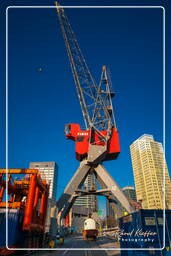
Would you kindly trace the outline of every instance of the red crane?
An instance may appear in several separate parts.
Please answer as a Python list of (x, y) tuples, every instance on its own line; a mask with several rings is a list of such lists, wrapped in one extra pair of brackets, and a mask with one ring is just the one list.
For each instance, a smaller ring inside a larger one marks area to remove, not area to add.
[(102, 66), (102, 73), (99, 85), (98, 86), (90, 72), (87, 65), (70, 24), (66, 15), (63, 8), (58, 8), (61, 6), (57, 3), (56, 3), (58, 15), (60, 22), (65, 43), (71, 67), (82, 112), (85, 124), (85, 130), (81, 130), (79, 124), (66, 124), (65, 129), (66, 138), (76, 141), (76, 156), (77, 160), (81, 161), (88, 158), (88, 162), (93, 162), (95, 158), (91, 157), (91, 152), (96, 146), (96, 151), (101, 150), (105, 153), (101, 157), (101, 161), (116, 159), (120, 151), (119, 138), (115, 120), (113, 108), (112, 103), (112, 97), (115, 95), (112, 91), (112, 85), (109, 72), (106, 66)]
[(80, 166), (75, 174), (67, 186), (63, 194), (57, 204), (59, 210), (62, 210), (61, 218), (65, 217), (77, 197), (84, 194), (92, 193), (92, 191), (87, 192), (80, 189), (85, 179), (88, 174), (94, 172), (98, 180), (102, 187), (102, 190), (93, 192), (95, 194), (102, 194), (109, 198), (112, 194), (121, 203), (128, 212), (134, 211), (133, 209), (125, 196), (117, 184), (108, 173), (102, 164), (105, 160), (112, 160), (117, 158), (120, 152), (120, 148), (118, 131), (116, 125), (112, 103), (112, 99), (115, 94), (112, 90), (112, 85), (109, 71), (106, 66), (102, 66), (102, 72), (99, 86), (92, 76), (84, 58), (68, 19), (62, 7), (56, 2), (55, 2), (64, 40), (68, 55), (73, 75), (80, 104), (85, 124), (85, 130), (81, 130), (79, 124), (75, 124), (73, 123), (65, 125), (65, 130), (66, 138), (75, 141), (76, 159), (80, 161)]

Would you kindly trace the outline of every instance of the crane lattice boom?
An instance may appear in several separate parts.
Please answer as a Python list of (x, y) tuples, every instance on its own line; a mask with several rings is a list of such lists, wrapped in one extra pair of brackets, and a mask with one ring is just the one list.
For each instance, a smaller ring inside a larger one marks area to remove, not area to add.
[(78, 43), (67, 17), (65, 14), (64, 9), (60, 7), (60, 6), (56, 1), (57, 10), (64, 39), (67, 51), (69, 57), (70, 63), (74, 78), (81, 107), (86, 127), (86, 129), (90, 129), (91, 121), (92, 114), (94, 109), (94, 104), (96, 97), (97, 91), (97, 87), (95, 81), (92, 76), (89, 70)]

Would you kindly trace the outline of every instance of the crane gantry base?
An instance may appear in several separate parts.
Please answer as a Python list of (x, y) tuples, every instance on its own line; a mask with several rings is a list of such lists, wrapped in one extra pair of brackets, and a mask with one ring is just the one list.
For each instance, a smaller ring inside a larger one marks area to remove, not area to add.
[[(112, 202), (112, 197), (113, 199), (113, 203), (115, 203), (114, 198), (121, 203), (121, 205), (125, 208), (127, 212), (131, 213), (131, 212), (135, 211), (133, 207), (130, 204), (128, 200), (116, 182), (107, 171), (103, 165), (101, 164), (96, 165), (98, 166), (93, 166), (88, 163), (87, 160), (85, 160), (81, 162), (79, 167), (72, 178), (69, 182), (64, 191), (64, 192), (59, 199), (57, 203), (58, 213), (61, 212), (61, 216), (60, 218), (61, 220), (65, 218), (69, 212), (77, 197), (90, 194), (100, 195), (104, 195), (105, 196)], [(90, 172), (94, 172), (96, 178), (100, 185), (101, 185), (102, 189), (98, 190), (94, 189), (95, 190), (88, 190), (90, 191), (82, 190), (81, 188), (87, 176)]]

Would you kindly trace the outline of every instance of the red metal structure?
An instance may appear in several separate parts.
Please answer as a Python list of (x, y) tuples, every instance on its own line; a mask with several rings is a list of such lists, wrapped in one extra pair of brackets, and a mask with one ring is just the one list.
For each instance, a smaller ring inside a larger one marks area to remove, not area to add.
[[(75, 141), (75, 146), (76, 158), (78, 161), (82, 161), (82, 160), (87, 158), (89, 149), (89, 144), (100, 146), (105, 146), (106, 141), (105, 143), (104, 137), (106, 137), (107, 133), (107, 131), (105, 131), (95, 132), (93, 129), (91, 130), (84, 131), (80, 129), (80, 125), (78, 124), (69, 124), (65, 125), (65, 130), (66, 138)], [(108, 142), (107, 146), (107, 150), (104, 158), (103, 161), (109, 160), (116, 159), (120, 151), (119, 137), (118, 132), (116, 128), (112, 128), (111, 131), (111, 136)]]
[(69, 227), (69, 213), (65, 218), (65, 226), (68, 227)]
[[(8, 178), (7, 184), (8, 188), (8, 195), (11, 197), (8, 201), (8, 208), (24, 208), (23, 230), (30, 230), (35, 229), (44, 230), (44, 226), (46, 215), (46, 210), (49, 186), (46, 181), (41, 179), (40, 175), (37, 170), (29, 169), (8, 169)], [(3, 197), (6, 187), (6, 181), (4, 175), (7, 171), (6, 169), (0, 169), (0, 208), (6, 207), (6, 202), (3, 202)], [(23, 177), (19, 180), (12, 181), (12, 177), (11, 174), (21, 174), (23, 173), (29, 176)], [(38, 210), (38, 203), (40, 204), (40, 208)]]
[[(112, 89), (112, 85), (109, 70), (104, 64), (102, 67), (102, 72), (100, 82), (98, 85), (92, 76), (78, 43), (75, 35), (63, 8), (61, 7), (59, 3), (55, 2), (62, 31), (71, 67), (82, 112), (85, 124), (85, 131), (81, 130), (79, 124), (67, 124), (65, 127), (65, 133), (67, 138), (76, 141), (76, 159), (80, 161), (88, 158), (88, 162), (94, 163), (98, 163), (103, 161), (116, 159), (120, 151), (119, 138), (113, 109), (112, 100), (115, 94)], [(95, 148), (96, 145), (96, 151), (100, 151), (103, 152), (97, 162), (95, 156), (89, 157), (92, 152), (91, 148)]]
[[(43, 180), (37, 170), (33, 169), (0, 169), (0, 209), (4, 209), (8, 206), (8, 213), (12, 209), (16, 209), (20, 210), (22, 221), (21, 231), (26, 238), (23, 245), (14, 244), (8, 245), (14, 247), (39, 247), (39, 240), (44, 231), (46, 215), (47, 202), (49, 190), (49, 184), (47, 184), (46, 180)], [(27, 174), (23, 177), (17, 178), (13, 178), (12, 174)], [(8, 202), (6, 203), (4, 196), (6, 189), (8, 189)], [(39, 235), (35, 240), (35, 234)], [(10, 232), (8, 232), (8, 236), (10, 236)]]

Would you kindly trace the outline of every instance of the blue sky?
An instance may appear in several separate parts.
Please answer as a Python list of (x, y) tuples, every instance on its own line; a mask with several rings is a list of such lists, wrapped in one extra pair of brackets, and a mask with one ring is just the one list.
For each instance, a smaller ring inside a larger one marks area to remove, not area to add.
[[(80, 164), (75, 160), (74, 143), (65, 139), (64, 128), (65, 123), (79, 123), (84, 128), (83, 120), (70, 67), (61, 32), (57, 15), (55, 9), (9, 9), (9, 70), (8, 74), (9, 86), (9, 168), (27, 168), (30, 161), (56, 161), (59, 167), (59, 176), (58, 197)], [(116, 95), (113, 101), (120, 138), (121, 148), (121, 153), (117, 161), (108, 161), (105, 165), (109, 172), (121, 186), (133, 185), (133, 175), (129, 150), (129, 145), (140, 136), (145, 133), (154, 135), (155, 140), (162, 142), (163, 138), (163, 124), (162, 65), (162, 40), (163, 26), (162, 21), (163, 9), (157, 9), (99, 9), (67, 9), (66, 11), (88, 65), (94, 78), (99, 82), (102, 65), (106, 65), (110, 68), (113, 85)], [(4, 112), (5, 100), (5, 79), (1, 90), (3, 98), (1, 105), (1, 114), (3, 121), (0, 127), (1, 131), (0, 136), (2, 143), (0, 149), (0, 157), (1, 167), (5, 168), (5, 156), (4, 152), (5, 142), (5, 116)], [(169, 137), (170, 122), (169, 111), (169, 91), (168, 82), (170, 78), (167, 72), (166, 81), (166, 157), (169, 168), (171, 164), (169, 157), (171, 147)], [(137, 1), (105, 1), (105, 5), (131, 4), (136, 5)], [(64, 1), (62, 5), (90, 5), (90, 1)], [(103, 1), (91, 1), (91, 5), (104, 5)], [(41, 1), (41, 5), (53, 5), (52, 1)], [(161, 1), (148, 1), (154, 5), (163, 5)], [(169, 18), (167, 17), (166, 36), (169, 30)], [(170, 60), (167, 55), (166, 64), (169, 71)], [(25, 5), (32, 5), (34, 1), (25, 1)], [(147, 1), (139, 1), (139, 5), (146, 5)], [(4, 17), (0, 30), (4, 32)], [(14, 1), (7, 1), (6, 5), (11, 5)], [(24, 1), (16, 1), (17, 5), (21, 5)], [(0, 9), (4, 14), (4, 6)], [(164, 2), (166, 6), (168, 11), (167, 1)], [(166, 43), (169, 44), (169, 35)], [(2, 61), (1, 66), (5, 72)], [(37, 71), (42, 67), (42, 72)]]

